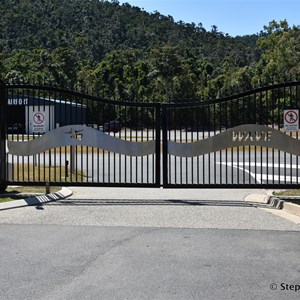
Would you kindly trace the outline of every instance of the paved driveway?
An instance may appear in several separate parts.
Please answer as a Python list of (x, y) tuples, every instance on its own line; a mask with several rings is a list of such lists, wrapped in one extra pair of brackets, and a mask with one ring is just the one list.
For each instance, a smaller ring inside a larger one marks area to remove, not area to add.
[(300, 227), (294, 223), (263, 210), (246, 204), (242, 198), (249, 193), (265, 191), (230, 190), (207, 190), (113, 189), (95, 188), (91, 189), (73, 188), (75, 194), (69, 199), (37, 207), (30, 207), (0, 212), (0, 277), (0, 299), (7, 299), (268, 299), (299, 299), (300, 291), (295, 291), (300, 283), (299, 255), (300, 251)]

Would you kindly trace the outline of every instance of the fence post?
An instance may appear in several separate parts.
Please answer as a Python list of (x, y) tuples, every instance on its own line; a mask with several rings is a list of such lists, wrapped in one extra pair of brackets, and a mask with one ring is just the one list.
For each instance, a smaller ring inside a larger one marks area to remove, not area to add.
[(7, 95), (6, 86), (5, 82), (1, 79), (0, 80), (0, 192), (2, 192), (6, 190), (7, 186), (7, 174), (6, 170), (7, 166), (6, 143), (6, 139), (7, 117)]
[(156, 125), (155, 123), (156, 129), (156, 181), (156, 185), (159, 186), (161, 185), (161, 106), (159, 103), (156, 107), (155, 116), (156, 114)]
[(168, 105), (164, 104), (162, 106), (162, 131), (163, 151), (163, 187), (167, 187), (168, 183), (168, 126), (168, 122), (167, 118), (168, 118), (167, 110), (167, 106)]

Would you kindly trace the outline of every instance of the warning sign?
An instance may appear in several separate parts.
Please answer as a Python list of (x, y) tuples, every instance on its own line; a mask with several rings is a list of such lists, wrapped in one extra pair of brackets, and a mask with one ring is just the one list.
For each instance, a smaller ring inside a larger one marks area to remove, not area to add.
[(292, 109), (288, 110), (284, 110), (284, 130), (287, 132), (297, 132), (299, 129), (299, 110), (297, 109)]
[(45, 131), (45, 116), (43, 112), (34, 112), (33, 115), (33, 121), (32, 125), (33, 133), (44, 133)]

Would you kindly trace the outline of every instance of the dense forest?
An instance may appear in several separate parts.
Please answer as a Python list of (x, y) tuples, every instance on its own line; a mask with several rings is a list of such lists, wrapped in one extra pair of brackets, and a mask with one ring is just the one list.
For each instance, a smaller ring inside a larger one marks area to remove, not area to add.
[(118, 100), (146, 102), (166, 102), (195, 101), (216, 97), (266, 84), (296, 76), (300, 71), (300, 26), (289, 26), (286, 20), (272, 21), (264, 27), (259, 34), (233, 37), (219, 31), (215, 24), (208, 31), (201, 24), (174, 22), (172, 16), (165, 16), (157, 12), (149, 13), (139, 8), (113, 0), (2, 0), (0, 4), (1, 23), (0, 40), (0, 76), (7, 82), (49, 83), (68, 89), (76, 89), (105, 98)]

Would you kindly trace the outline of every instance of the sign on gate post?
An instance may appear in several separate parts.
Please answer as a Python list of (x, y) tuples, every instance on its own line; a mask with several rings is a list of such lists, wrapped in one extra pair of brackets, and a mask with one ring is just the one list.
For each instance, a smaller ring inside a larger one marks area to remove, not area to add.
[(298, 132), (299, 128), (299, 110), (297, 109), (291, 109), (287, 110), (284, 110), (284, 130), (287, 132)]

